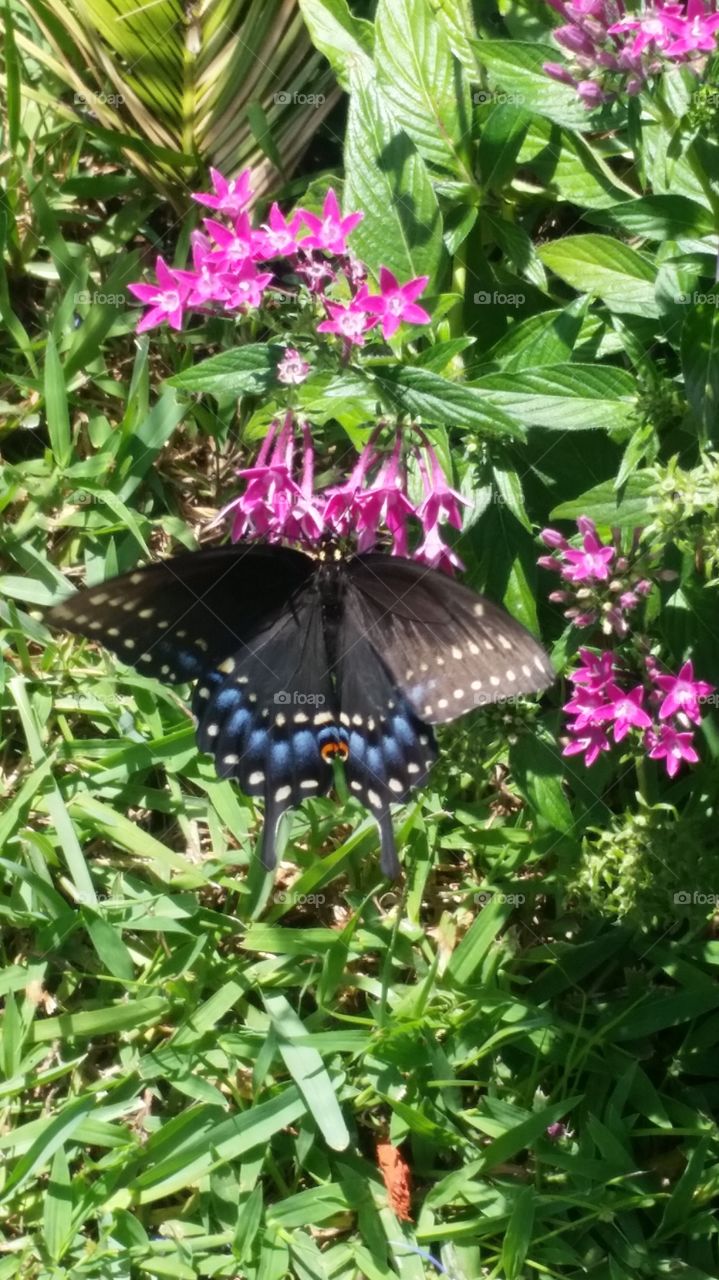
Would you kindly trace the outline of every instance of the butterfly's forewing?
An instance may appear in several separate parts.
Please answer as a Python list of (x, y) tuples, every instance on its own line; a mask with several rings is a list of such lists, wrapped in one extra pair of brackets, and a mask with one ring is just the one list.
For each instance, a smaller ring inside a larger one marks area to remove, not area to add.
[(437, 754), (433, 733), (429, 725), (421, 723), (366, 633), (360, 599), (350, 586), (345, 593), (345, 604), (338, 639), (337, 676), (341, 723), (347, 734), (349, 751), (345, 769), (351, 793), (367, 806), (379, 824), (381, 840), (381, 871), (391, 879), (400, 874), (389, 807), (391, 802), (403, 802), (410, 790), (424, 782)]
[(301, 553), (282, 547), (236, 545), (206, 548), (141, 567), (98, 586), (81, 590), (46, 613), (48, 624), (98, 640), (141, 673), (172, 683), (195, 679), (246, 644), (260, 625), (274, 615), (311, 576), (315, 562)]
[(438, 571), (405, 559), (374, 553), (353, 557), (346, 566), (353, 593), (360, 597), (364, 629), (422, 722), (443, 723), (454, 719), (476, 707), (519, 694), (537, 692), (547, 687), (556, 676), (547, 656), (532, 635), (505, 611)]
[(345, 735), (339, 726), (326, 651), (321, 609), (316, 587), (311, 583), (297, 594), (280, 616), (198, 682), (193, 704), (198, 720), (197, 736), (200, 749), (214, 755), (218, 776), (236, 778), (245, 794), (264, 796), (265, 816), (261, 858), (268, 871), (276, 865), (275, 840), (280, 815), (309, 796), (328, 793), (333, 781), (332, 754), (344, 754)]

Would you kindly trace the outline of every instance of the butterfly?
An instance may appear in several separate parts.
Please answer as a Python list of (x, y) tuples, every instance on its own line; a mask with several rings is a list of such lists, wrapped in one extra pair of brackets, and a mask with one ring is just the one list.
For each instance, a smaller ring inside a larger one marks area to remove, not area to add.
[(307, 797), (327, 794), (334, 783), (334, 761), (342, 761), (350, 792), (367, 807), (379, 825), (382, 873), (393, 879), (400, 875), (390, 806), (424, 783), (438, 753), (432, 726), (451, 721), (474, 708), (509, 696), (541, 691), (554, 679), (553, 669), (538, 642), (507, 612), (440, 572), (408, 559), (377, 552), (344, 556), (338, 548), (325, 548), (316, 556), (278, 545), (238, 543), (207, 548), (155, 562), (73, 595), (46, 613), (50, 625), (98, 640), (141, 673), (171, 683), (196, 682), (193, 701), (198, 747), (213, 756), (219, 777), (235, 779), (247, 795), (264, 797), (265, 819), (260, 853), (267, 871), (276, 865), (276, 837), (280, 815)]

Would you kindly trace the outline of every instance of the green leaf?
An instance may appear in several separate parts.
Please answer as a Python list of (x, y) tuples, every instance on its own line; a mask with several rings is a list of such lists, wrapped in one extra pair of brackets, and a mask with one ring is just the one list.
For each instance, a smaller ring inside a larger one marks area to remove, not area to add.
[(626, 370), (593, 365), (567, 364), (525, 373), (518, 372), (490, 374), (473, 381), (472, 388), (481, 389), (489, 402), (528, 426), (560, 431), (589, 429), (612, 430), (627, 427), (636, 411), (636, 381)]
[(351, 71), (355, 66), (363, 66), (369, 71), (373, 42), (373, 24), (352, 14), (346, 0), (299, 0), (299, 6), (314, 45), (328, 60), (342, 88), (348, 91)]
[(73, 1192), (67, 1160), (63, 1146), (55, 1151), (44, 1204), (44, 1234), (48, 1251), (54, 1262), (60, 1262), (72, 1239)]
[(655, 268), (649, 259), (626, 245), (607, 236), (589, 234), (567, 237), (539, 246), (538, 253), (543, 262), (562, 279), (582, 293), (595, 293), (612, 311), (656, 318), (658, 311), (654, 290)]
[(20, 136), (21, 108), (21, 68), (15, 40), (14, 19), (11, 6), (8, 0), (4, 6), (4, 47), (5, 93), (9, 150), (14, 153), (17, 148)]
[(574, 825), (574, 818), (563, 789), (564, 765), (557, 746), (542, 735), (521, 734), (510, 746), (510, 758), (512, 774), (518, 787), (537, 814), (556, 832), (568, 833)]
[(581, 298), (563, 309), (549, 310), (530, 317), (513, 326), (488, 354), (488, 360), (500, 362), (504, 372), (521, 372), (529, 367), (536, 369), (543, 366), (560, 365), (569, 360), (579, 337), (587, 304), (587, 298)]
[(516, 171), (517, 158), (528, 128), (530, 117), (521, 109), (508, 103), (501, 103), (494, 106), (482, 127), (478, 151), (478, 162), (480, 181), (483, 189), (498, 194)]
[(88, 933), (98, 956), (108, 972), (117, 978), (131, 982), (134, 978), (134, 965), (129, 951), (122, 939), (120, 931), (96, 913), (86, 908), (83, 912)]
[(72, 456), (72, 439), (68, 404), (64, 373), (53, 335), (49, 331), (47, 337), (44, 377), (44, 389), (48, 431), (53, 452), (57, 464), (61, 469), (68, 465)]
[(535, 1211), (535, 1193), (533, 1187), (523, 1187), (516, 1197), (505, 1235), (502, 1250), (502, 1267), (506, 1280), (522, 1280), (524, 1273), (524, 1266), (532, 1239)]
[(98, 1104), (94, 1095), (87, 1095), (81, 1098), (76, 1098), (65, 1104), (60, 1113), (44, 1123), (42, 1131), (26, 1153), (18, 1162), (7, 1179), (0, 1195), (0, 1203), (4, 1202), (50, 1161), (55, 1153), (72, 1135), (88, 1114)]
[[(478, 916), (453, 953), (449, 966), (449, 973), (456, 984), (461, 988), (473, 980), (476, 971), (479, 967), (501, 931), (513, 908), (512, 904), (506, 900), (506, 895), (489, 896)], [(485, 891), (491, 895), (491, 888)]]
[(523, 430), (518, 420), (514, 420), (495, 402), (495, 398), (479, 387), (451, 381), (427, 369), (414, 366), (400, 366), (375, 373), (375, 381), (389, 408), (421, 417), (428, 424), (469, 427), (491, 436), (507, 436), (522, 437)]
[(211, 357), (187, 368), (167, 380), (167, 385), (184, 390), (228, 395), (259, 394), (266, 392), (276, 381), (276, 367), (284, 352), (284, 347), (277, 344), (253, 344), (232, 349)]
[(689, 403), (692, 418), (703, 443), (716, 442), (719, 438), (719, 306), (715, 305), (719, 297), (719, 285), (714, 299), (688, 307), (681, 334), (681, 353), (687, 399)]
[(697, 202), (682, 195), (657, 194), (638, 198), (609, 208), (592, 216), (592, 221), (615, 225), (632, 235), (637, 235), (653, 241), (691, 237), (702, 238), (716, 233), (716, 228), (709, 210)]
[(441, 214), (424, 161), (407, 135), (392, 116), (375, 81), (354, 71), (346, 135), (344, 204), (346, 210), (363, 209), (364, 217), (353, 233), (353, 248), (377, 275), (380, 265), (388, 266), (402, 281), (424, 274), (430, 277), (430, 291), (435, 287), (444, 255)]
[(550, 512), (550, 519), (576, 520), (580, 515), (586, 515), (601, 527), (637, 527), (647, 522), (652, 512), (653, 481), (648, 475), (639, 473), (630, 477), (619, 492), (613, 481), (602, 482), (577, 498), (561, 503)]
[(480, 65), (486, 68), (500, 89), (508, 93), (511, 105), (542, 116), (559, 124), (578, 131), (588, 131), (590, 126), (585, 109), (573, 88), (552, 80), (543, 69), (543, 63), (557, 61), (557, 51), (551, 47), (517, 41), (486, 39), (472, 41)]
[(331, 1080), (324, 1066), (320, 1054), (313, 1048), (294, 1044), (298, 1037), (307, 1037), (307, 1030), (283, 995), (264, 995), (264, 1002), (273, 1024), (278, 1040), (278, 1048), (287, 1068), (305, 1101), (308, 1109), (329, 1147), (335, 1150), (345, 1150), (349, 1144), (350, 1138)]
[(467, 130), (470, 107), (467, 93), (464, 102), (458, 92), (461, 70), (453, 57), (447, 36), (427, 0), (379, 0), (375, 17), (375, 63), (378, 89), (398, 123), (410, 137), (426, 161), (440, 168), (450, 169), (459, 175), (464, 171), (459, 152), (462, 140)]
[(535, 117), (530, 126), (518, 158), (518, 165), (529, 170), (533, 178), (542, 184), (546, 198), (555, 201), (559, 199), (589, 209), (602, 209), (614, 206), (623, 199), (634, 199), (636, 194), (633, 188), (624, 184), (606, 162), (596, 147), (580, 134), (563, 129), (558, 137), (557, 125)]

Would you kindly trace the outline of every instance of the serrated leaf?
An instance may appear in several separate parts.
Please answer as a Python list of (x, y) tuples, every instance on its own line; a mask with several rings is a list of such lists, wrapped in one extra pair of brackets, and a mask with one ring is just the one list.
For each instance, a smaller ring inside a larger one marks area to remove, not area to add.
[(507, 91), (511, 96), (511, 104), (578, 131), (589, 131), (590, 125), (586, 111), (574, 89), (551, 79), (543, 69), (544, 63), (557, 61), (557, 51), (551, 47), (515, 40), (485, 40), (472, 41), (480, 65), (484, 66), (501, 90)]
[(370, 77), (353, 74), (346, 136), (344, 205), (346, 210), (362, 209), (365, 216), (353, 233), (353, 248), (377, 275), (380, 265), (388, 266), (402, 281), (424, 274), (430, 277), (429, 291), (437, 279), (444, 254), (441, 214), (425, 163), (412, 142), (393, 117), (376, 83)]
[(539, 246), (538, 253), (543, 262), (562, 279), (582, 293), (594, 293), (612, 310), (641, 316), (656, 317), (658, 313), (654, 287), (655, 267), (649, 259), (628, 246), (607, 236), (589, 234), (568, 237)]
[(378, 88), (389, 104), (390, 109), (398, 123), (410, 137), (425, 160), (434, 165), (461, 174), (463, 169), (459, 154), (461, 141), (467, 130), (470, 107), (467, 93), (464, 103), (458, 92), (459, 68), (453, 57), (447, 36), (427, 0), (379, 0), (375, 17), (375, 61)]
[(634, 378), (625, 370), (594, 365), (567, 364), (525, 373), (518, 372), (490, 374), (473, 381), (472, 386), (482, 390), (490, 402), (527, 426), (563, 431), (591, 429), (612, 430), (624, 427), (631, 421), (636, 409), (636, 384)]
[(523, 437), (523, 427), (499, 407), (482, 389), (449, 380), (429, 370), (415, 366), (399, 366), (376, 374), (376, 384), (389, 407), (420, 417), (428, 424), (466, 426), (489, 435)]
[(275, 380), (276, 367), (284, 352), (284, 348), (278, 344), (253, 344), (220, 353), (186, 369), (167, 380), (167, 385), (183, 390), (208, 392), (226, 395), (259, 394), (269, 389)]

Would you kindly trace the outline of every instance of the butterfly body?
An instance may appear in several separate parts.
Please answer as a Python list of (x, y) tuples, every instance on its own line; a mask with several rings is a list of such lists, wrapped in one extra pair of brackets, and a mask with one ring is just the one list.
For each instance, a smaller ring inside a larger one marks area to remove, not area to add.
[(218, 775), (236, 780), (247, 795), (264, 797), (266, 815), (260, 856), (267, 869), (274, 867), (276, 829), (281, 814), (310, 796), (327, 794), (333, 788), (335, 759), (343, 763), (350, 792), (373, 813), (381, 833), (381, 869), (392, 878), (399, 874), (389, 807), (424, 782), (437, 754), (432, 725), (454, 719), (480, 704), (546, 687), (554, 674), (539, 644), (509, 615), (442, 574), (410, 560), (377, 553), (344, 557), (330, 547), (317, 559), (288, 548), (240, 543), (174, 557), (78, 593), (49, 612), (50, 623), (99, 640), (140, 671), (174, 683), (197, 680), (193, 701), (199, 747), (213, 755)]

